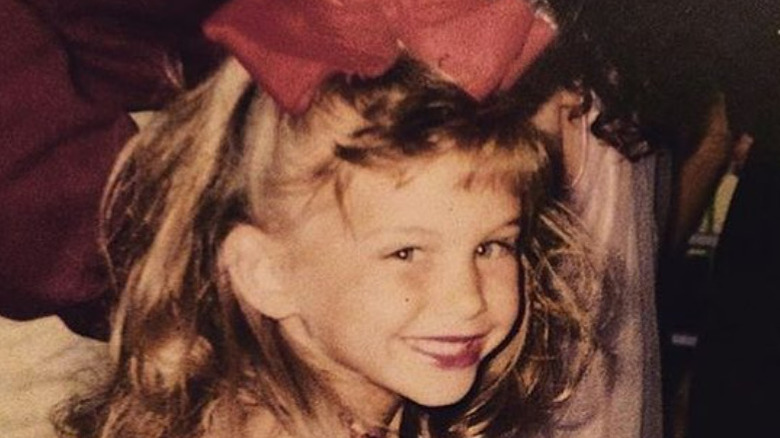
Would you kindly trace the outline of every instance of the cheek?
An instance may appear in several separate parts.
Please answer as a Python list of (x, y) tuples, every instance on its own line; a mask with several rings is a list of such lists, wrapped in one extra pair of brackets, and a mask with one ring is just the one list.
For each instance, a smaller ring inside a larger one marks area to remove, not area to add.
[(429, 282), (422, 269), (396, 269), (392, 266), (370, 266), (365, 266), (364, 275), (355, 283), (357, 296), (355, 300), (361, 303), (360, 308), (355, 308), (356, 312), (367, 315), (374, 320), (377, 325), (402, 328), (405, 323), (414, 318), (415, 309), (419, 308), (421, 295)]
[(301, 316), (310, 330), (317, 336), (329, 336), (339, 321), (349, 318), (356, 304), (350, 297), (352, 291), (351, 286), (355, 285), (356, 281), (354, 270), (345, 268), (350, 263), (344, 263), (341, 257), (334, 257), (331, 253), (330, 257), (301, 257), (297, 262), (296, 270), (292, 273), (294, 286), (288, 291), (294, 295)]
[(310, 268), (308, 274), (300, 278), (303, 289), (301, 313), (312, 331), (319, 337), (353, 337), (356, 333), (369, 340), (371, 331), (385, 333), (391, 331), (400, 331), (408, 321), (413, 317), (418, 295), (415, 290), (421, 287), (422, 276), (408, 272), (403, 274), (388, 272), (370, 264), (353, 259), (347, 264), (332, 260), (328, 262), (321, 261), (317, 267)]
[(387, 282), (395, 291), (395, 295), (401, 298), (404, 304), (411, 308), (417, 305), (420, 298), (425, 296), (426, 292), (430, 290), (432, 285), (432, 281), (430, 273), (432, 269), (430, 261), (419, 261), (410, 266), (402, 266), (397, 271), (388, 273), (388, 278)]
[(518, 317), (522, 303), (522, 292), (520, 284), (520, 276), (517, 264), (514, 261), (510, 262), (497, 264), (489, 269), (486, 273), (483, 288), (488, 307), (496, 323), (504, 328), (511, 327), (515, 322)]

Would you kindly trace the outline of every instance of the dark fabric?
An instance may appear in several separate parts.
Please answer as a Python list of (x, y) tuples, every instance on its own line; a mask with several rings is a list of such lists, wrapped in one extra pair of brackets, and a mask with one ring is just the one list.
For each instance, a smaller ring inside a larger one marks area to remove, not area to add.
[[(753, 0), (732, 5), (739, 8), (729, 15), (732, 39), (721, 44), (730, 49), (728, 63), (724, 70), (732, 119), (737, 133), (746, 130), (756, 138), (739, 181), (717, 250), (714, 268), (713, 289), (708, 301), (707, 316), (696, 353), (691, 392), (689, 438), (780, 436), (780, 425), (777, 420), (777, 396), (780, 392), (780, 234), (780, 104), (780, 39), (777, 33), (780, 20), (780, 4), (774, 0)], [(737, 28), (736, 23), (744, 23), (743, 28)]]
[(215, 0), (70, 0), (0, 0), (0, 158), (0, 314), (20, 320), (59, 312), (76, 326), (89, 327), (90, 313), (86, 308), (102, 308), (95, 303), (105, 286), (96, 245), (97, 216), (101, 191), (117, 151), (136, 130), (126, 111), (156, 108), (168, 100), (187, 81), (183, 70), (196, 79), (211, 67), (214, 50), (203, 44), (198, 28), (203, 16), (215, 7)]
[(739, 182), (717, 253), (713, 294), (708, 318), (703, 331), (693, 374), (691, 405), (690, 437), (729, 437), (778, 436), (780, 429), (777, 419), (777, 396), (780, 392), (780, 252), (780, 137), (775, 127), (774, 134), (760, 133)]

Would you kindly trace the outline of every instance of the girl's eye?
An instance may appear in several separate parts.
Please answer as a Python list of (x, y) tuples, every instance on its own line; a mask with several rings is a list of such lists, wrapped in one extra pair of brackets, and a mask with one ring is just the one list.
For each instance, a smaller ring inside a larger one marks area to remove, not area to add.
[(387, 257), (403, 261), (412, 261), (416, 252), (417, 252), (419, 248), (413, 247), (407, 247), (393, 252)]
[(514, 241), (489, 241), (481, 244), (476, 248), (475, 252), (478, 257), (487, 258), (493, 258), (506, 256), (510, 256), (514, 257), (516, 254), (516, 245)]

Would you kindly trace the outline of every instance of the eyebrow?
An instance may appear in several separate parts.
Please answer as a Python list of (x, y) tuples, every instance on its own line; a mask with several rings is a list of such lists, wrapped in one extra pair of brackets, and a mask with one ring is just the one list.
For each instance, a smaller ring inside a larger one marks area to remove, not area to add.
[(385, 227), (375, 228), (371, 230), (364, 234), (361, 238), (364, 239), (368, 239), (381, 234), (415, 234), (434, 235), (439, 234), (434, 231), (430, 229), (424, 227), (414, 226), (408, 226), (404, 227)]
[(513, 227), (518, 229), (519, 232), (521, 229), (521, 216), (517, 216), (512, 219), (503, 223), (503, 225), (501, 225), (495, 228), (490, 232), (492, 233), (501, 230), (505, 228)]
[[(362, 236), (361, 239), (368, 239), (380, 234), (410, 234), (437, 235), (438, 233), (434, 230), (418, 226), (403, 226), (401, 227), (396, 227), (376, 228), (369, 231)], [(521, 216), (516, 216), (511, 219), (492, 229), (486, 234), (490, 234), (505, 229), (503, 228), (515, 227), (520, 229)]]

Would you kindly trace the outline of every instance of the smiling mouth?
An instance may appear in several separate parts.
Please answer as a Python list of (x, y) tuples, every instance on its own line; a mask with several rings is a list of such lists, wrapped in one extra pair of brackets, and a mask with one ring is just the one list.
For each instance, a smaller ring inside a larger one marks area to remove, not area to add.
[(412, 350), (432, 359), (435, 365), (439, 368), (449, 370), (468, 368), (474, 366), (480, 361), (484, 337), (484, 335), (476, 335), (474, 336), (452, 336), (418, 337), (406, 338), (405, 340)]

